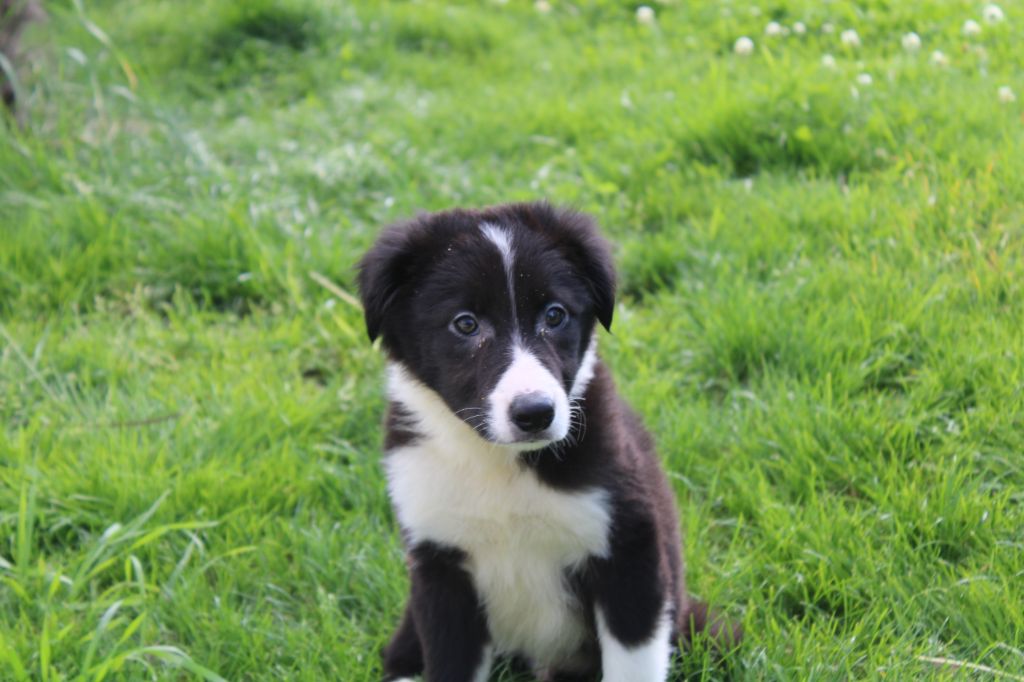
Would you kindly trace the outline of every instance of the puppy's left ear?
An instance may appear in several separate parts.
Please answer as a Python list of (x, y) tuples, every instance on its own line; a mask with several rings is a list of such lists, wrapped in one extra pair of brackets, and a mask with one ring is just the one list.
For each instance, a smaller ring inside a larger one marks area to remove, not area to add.
[(605, 329), (610, 331), (614, 309), (616, 286), (616, 277), (611, 250), (607, 241), (601, 236), (595, 223), (589, 216), (571, 211), (562, 210), (559, 217), (562, 224), (568, 227), (573, 236), (571, 249), (574, 253), (571, 256), (578, 270), (586, 281), (593, 300), (595, 316)]
[(399, 294), (404, 277), (413, 257), (407, 226), (397, 225), (388, 228), (382, 233), (374, 245), (364, 256), (358, 266), (358, 283), (368, 335), (372, 342), (381, 334), (388, 313)]

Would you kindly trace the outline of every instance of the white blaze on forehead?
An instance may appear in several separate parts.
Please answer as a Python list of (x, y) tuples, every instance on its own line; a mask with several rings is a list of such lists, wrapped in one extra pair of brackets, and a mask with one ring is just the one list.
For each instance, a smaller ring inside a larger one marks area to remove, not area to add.
[(506, 273), (510, 274), (513, 266), (513, 252), (510, 235), (507, 230), (491, 223), (481, 223), (480, 229), (488, 240), (495, 244), (501, 254)]
[(500, 442), (511, 444), (516, 440), (516, 431), (510, 419), (510, 407), (515, 398), (530, 393), (539, 393), (551, 399), (555, 406), (553, 423), (540, 436), (537, 442), (519, 443), (527, 448), (543, 446), (566, 437), (570, 424), (568, 396), (558, 380), (532, 353), (515, 344), (512, 349), (513, 355), (512, 362), (501, 377), (488, 399), (490, 411), (489, 431)]
[(511, 309), (514, 323), (516, 320), (516, 310), (513, 271), (514, 273), (514, 252), (509, 231), (491, 223), (481, 223), (480, 228), (485, 237), (496, 246), (501, 256), (506, 278), (511, 305)]

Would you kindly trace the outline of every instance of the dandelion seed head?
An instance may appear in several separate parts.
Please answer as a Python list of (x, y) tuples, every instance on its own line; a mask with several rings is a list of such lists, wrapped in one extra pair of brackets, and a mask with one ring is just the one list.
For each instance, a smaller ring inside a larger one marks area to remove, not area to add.
[(997, 4), (988, 4), (983, 11), (983, 16), (986, 22), (993, 24), (1003, 21), (1005, 17), (1003, 10)]
[(902, 37), (901, 42), (903, 49), (908, 52), (917, 52), (921, 47), (922, 42), (920, 36), (915, 32), (909, 32)]
[(979, 23), (971, 19), (969, 19), (964, 22), (962, 29), (963, 35), (967, 37), (974, 37), (980, 35), (982, 30)]
[(806, 34), (807, 30), (806, 24), (802, 22), (798, 21), (793, 24), (792, 29), (793, 33), (797, 35), (802, 35)]
[(767, 24), (764, 32), (766, 36), (773, 37), (781, 36), (784, 33), (782, 25), (779, 22), (773, 21)]
[(829, 54), (824, 54), (821, 59), (821, 64), (826, 68), (832, 69), (836, 68), (836, 61), (833, 55)]
[(857, 32), (853, 29), (845, 29), (840, 35), (841, 43), (845, 46), (855, 48), (861, 46), (861, 41)]
[(1005, 103), (1011, 103), (1016, 101), (1016, 96), (1010, 86), (1003, 85), (998, 90), (998, 97), (1000, 102)]
[(734, 47), (734, 51), (737, 55), (744, 56), (748, 56), (754, 52), (754, 44), (753, 40), (746, 36), (742, 36), (736, 40)]
[(867, 73), (861, 73), (856, 77), (856, 81), (859, 85), (864, 86), (869, 86), (873, 84), (873, 80), (871, 75)]
[(636, 14), (636, 18), (637, 22), (643, 25), (651, 25), (655, 23), (656, 17), (654, 9), (649, 6), (644, 5), (637, 7)]
[(944, 67), (949, 65), (949, 59), (941, 50), (936, 50), (931, 53), (930, 61), (934, 66)]

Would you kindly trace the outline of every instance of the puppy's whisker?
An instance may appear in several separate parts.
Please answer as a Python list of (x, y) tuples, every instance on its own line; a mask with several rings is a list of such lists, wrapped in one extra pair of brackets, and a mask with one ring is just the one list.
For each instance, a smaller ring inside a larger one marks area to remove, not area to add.
[(477, 413), (481, 413), (485, 412), (484, 408), (472, 406), (469, 407), (462, 408), (454, 412), (455, 415), (459, 415), (464, 412), (474, 411)]
[(583, 441), (586, 433), (586, 413), (581, 404), (581, 399), (570, 399), (569, 403), (570, 409), (570, 429), (567, 438), (571, 440), (571, 445), (576, 445)]

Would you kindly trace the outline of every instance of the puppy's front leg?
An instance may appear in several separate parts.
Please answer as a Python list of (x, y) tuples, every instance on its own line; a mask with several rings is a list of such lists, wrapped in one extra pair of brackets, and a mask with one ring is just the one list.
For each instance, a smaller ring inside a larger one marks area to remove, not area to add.
[(665, 682), (669, 671), (671, 652), (671, 596), (658, 548), (658, 539), (653, 518), (619, 519), (609, 556), (596, 564), (595, 617), (601, 654), (603, 682)]
[(418, 544), (412, 551), (411, 574), (411, 602), (412, 614), (422, 647), (426, 682), (485, 682), (489, 674), (492, 656), (486, 619), (470, 576), (462, 565), (465, 559), (464, 553), (459, 550), (427, 542)]

